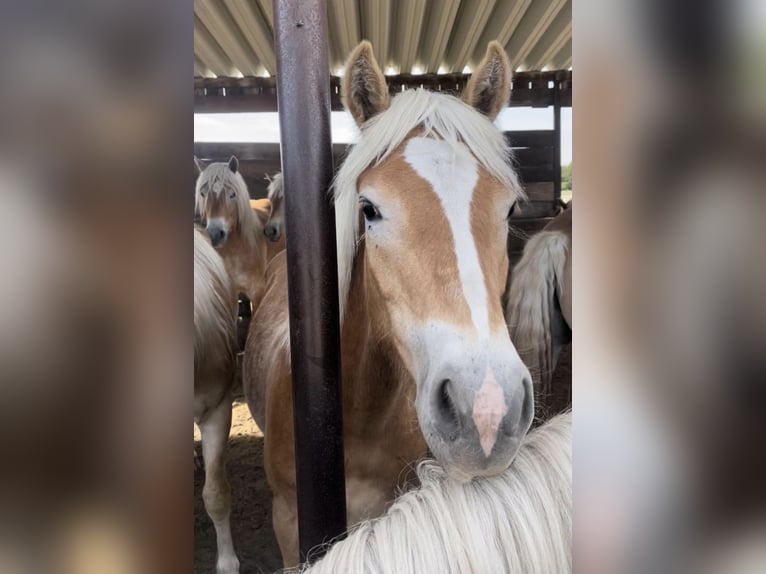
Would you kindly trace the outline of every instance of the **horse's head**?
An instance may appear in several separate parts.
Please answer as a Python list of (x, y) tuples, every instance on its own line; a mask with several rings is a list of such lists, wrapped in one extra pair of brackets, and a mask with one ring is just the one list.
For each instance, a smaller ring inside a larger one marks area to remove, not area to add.
[(421, 430), (433, 454), (453, 476), (461, 478), (498, 473), (508, 466), (530, 426), (534, 412), (531, 376), (512, 345), (504, 318), (502, 302), (509, 265), (507, 251), (508, 215), (521, 192), (503, 135), (491, 122), (509, 99), (510, 66), (501, 46), (494, 42), (464, 92), (463, 100), (442, 94), (411, 90), (391, 98), (369, 43), (361, 43), (346, 63), (343, 90), (345, 104), (361, 128), (362, 137), (341, 168), (336, 185), (336, 209), (339, 214), (339, 257), (341, 288), (348, 290), (350, 272), (344, 267), (348, 252), (354, 250), (359, 228), (348, 231), (342, 215), (358, 204), (355, 223), (363, 224), (365, 278), (374, 329), (392, 342), (417, 387), (416, 409)]
[(268, 222), (264, 229), (264, 233), (270, 241), (275, 242), (279, 241), (283, 232), (284, 224), (284, 203), (283, 178), (281, 173), (277, 173), (270, 182), (268, 189), (268, 196), (271, 206), (271, 211)]
[(240, 214), (250, 210), (247, 188), (244, 180), (238, 170), (238, 161), (236, 157), (232, 156), (228, 163), (212, 163), (203, 170), (198, 177), (195, 190), (196, 208), (214, 247), (219, 248), (224, 245), (230, 232), (240, 227)]

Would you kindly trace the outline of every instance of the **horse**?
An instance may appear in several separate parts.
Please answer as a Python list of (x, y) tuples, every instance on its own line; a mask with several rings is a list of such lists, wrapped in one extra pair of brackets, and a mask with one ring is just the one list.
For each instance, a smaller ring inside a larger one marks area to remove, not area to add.
[(219, 252), (238, 292), (243, 292), (256, 306), (261, 299), (265, 286), (265, 270), (267, 262), (267, 251), (263, 235), (263, 223), (251, 206), (246, 184), (242, 176), (238, 171), (238, 159), (233, 155), (228, 162), (219, 162), (211, 163), (201, 171), (197, 179), (195, 190), (195, 200), (196, 210), (204, 224), (212, 244)]
[(205, 482), (203, 492), (204, 505), (215, 527), (217, 540), (218, 555), (216, 569), (218, 574), (236, 574), (239, 570), (239, 563), (233, 545), (230, 524), (230, 491), (225, 472), (225, 451), (230, 431), (232, 402), (231, 391), (235, 380), (236, 362), (236, 317), (237, 309), (234, 287), (221, 258), (202, 233), (194, 229), (194, 418), (200, 430), (205, 468)]
[(336, 543), (325, 557), (302, 571), (308, 574), (321, 574), (338, 572), (416, 574), (431, 572), (460, 574), (466, 572), (524, 574), (566, 573), (572, 571), (572, 418), (570, 412), (557, 416), (530, 432), (508, 470), (496, 476), (479, 478), (466, 483), (451, 480), (435, 461), (422, 462), (417, 469), (421, 487), (401, 495), (382, 517), (362, 522), (351, 531), (346, 539)]
[[(251, 208), (255, 211), (262, 225), (265, 226), (268, 221), (270, 217), (272, 208), (269, 199), (250, 199), (249, 203)], [(265, 233), (265, 227), (264, 230)]]
[(568, 208), (552, 220), (537, 234), (530, 239), (525, 246), (522, 257), (512, 271), (506, 313), (509, 328), (513, 342), (533, 376), (538, 390), (544, 395), (550, 394), (552, 377), (561, 349), (572, 340), (572, 208), (570, 203)]
[[(341, 332), (342, 395), (348, 525), (381, 514), (393, 499), (412, 465), (430, 451), (452, 478), (462, 480), (504, 472), (533, 421), (534, 402), (531, 376), (511, 343), (501, 305), (508, 272), (508, 213), (523, 193), (509, 158), (510, 148), (492, 122), (509, 98), (511, 69), (502, 47), (494, 41), (461, 97), (421, 90), (403, 92), (391, 98), (369, 42), (364, 41), (350, 54), (343, 79), (343, 100), (363, 133), (337, 174), (333, 187), (336, 214)], [(284, 252), (270, 262), (266, 292), (251, 324), (244, 359), (243, 384), (250, 411), (264, 434), (265, 471), (273, 496), (273, 523), (285, 566), (299, 563), (286, 263)]]
[(270, 241), (275, 242), (279, 241), (283, 235), (284, 219), (284, 187), (282, 173), (277, 173), (271, 180), (268, 189), (268, 198), (271, 204), (271, 211), (268, 222), (264, 230), (264, 232)]
[(264, 225), (264, 233), (269, 240), (269, 243), (267, 247), (268, 261), (271, 261), (276, 254), (285, 249), (286, 242), (284, 232), (284, 224), (285, 216), (283, 179), (281, 173), (277, 173), (272, 178), (266, 177), (269, 181), (268, 192), (268, 197), (264, 200), (252, 200), (250, 205), (260, 210), (260, 205), (268, 204), (268, 213)]
[(266, 247), (267, 257), (267, 263), (271, 261), (278, 253), (285, 249), (286, 245), (285, 237), (281, 230), (281, 223), (279, 235), (275, 236), (269, 227), (269, 223), (276, 212), (276, 218), (284, 219), (284, 208), (280, 198), (275, 205), (271, 190), (273, 182), (279, 177), (281, 182), (281, 174), (277, 174), (275, 178), (270, 180), (269, 191), (269, 198), (250, 200), (251, 208), (255, 210), (259, 217), (264, 228), (264, 234), (269, 240)]

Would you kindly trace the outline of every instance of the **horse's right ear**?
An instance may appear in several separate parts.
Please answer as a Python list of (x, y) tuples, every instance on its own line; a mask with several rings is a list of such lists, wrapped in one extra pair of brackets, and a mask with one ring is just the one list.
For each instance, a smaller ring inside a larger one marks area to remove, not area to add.
[(206, 167), (200, 159), (195, 156), (194, 157), (194, 163), (197, 174), (198, 175), (202, 173)]
[(342, 81), (342, 95), (345, 108), (350, 112), (360, 127), (369, 119), (387, 109), (390, 102), (388, 89), (382, 72), (374, 56), (372, 46), (366, 39), (360, 43), (352, 52), (345, 64), (345, 71)]

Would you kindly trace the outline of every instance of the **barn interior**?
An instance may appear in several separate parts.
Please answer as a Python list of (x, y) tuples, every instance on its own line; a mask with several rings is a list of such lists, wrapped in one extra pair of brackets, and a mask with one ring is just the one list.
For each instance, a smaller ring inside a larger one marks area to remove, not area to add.
[[(370, 39), (392, 93), (420, 87), (459, 95), (490, 41), (497, 40), (503, 45), (514, 70), (508, 107), (550, 109), (552, 128), (504, 132), (514, 151), (514, 162), (529, 201), (513, 214), (509, 250), (512, 263), (519, 257), (527, 238), (546, 225), (562, 208), (562, 179), (561, 169), (562, 109), (572, 107), (572, 0), (327, 0), (331, 102), (332, 111), (341, 111), (340, 80), (344, 60), (361, 39)], [(277, 77), (272, 0), (195, 0), (194, 11), (194, 114), (224, 114), (277, 112)], [(272, 572), (281, 567), (279, 551), (271, 527), (271, 500), (262, 465), (262, 437), (241, 398), (235, 402), (229, 457), (229, 469), (233, 500), (232, 527), (242, 572)], [(252, 141), (194, 141), (194, 155), (204, 162), (226, 161), (235, 154), (253, 200), (266, 197), (268, 177), (281, 170), (280, 144), (263, 142), (254, 134)], [(199, 499), (204, 475), (200, 471), (195, 472), (195, 572), (207, 572), (215, 562), (215, 532)], [(571, 350), (564, 351), (554, 380), (561, 395), (557, 402), (571, 401)], [(244, 344), (250, 308), (246, 303), (241, 306), (240, 339)], [(333, 157), (336, 168), (341, 163), (349, 143), (333, 143)]]

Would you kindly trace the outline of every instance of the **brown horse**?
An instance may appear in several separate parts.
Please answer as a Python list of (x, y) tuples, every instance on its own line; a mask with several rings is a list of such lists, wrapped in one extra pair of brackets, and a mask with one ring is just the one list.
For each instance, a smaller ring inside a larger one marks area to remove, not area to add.
[[(342, 391), (348, 524), (381, 514), (394, 498), (408, 471), (429, 449), (452, 477), (461, 480), (505, 471), (531, 424), (534, 409), (531, 377), (511, 343), (503, 312), (502, 299), (508, 271), (507, 239), (509, 211), (521, 192), (502, 133), (491, 123), (509, 98), (511, 70), (501, 46), (493, 41), (462, 98), (417, 89), (391, 97), (369, 43), (363, 41), (350, 56), (343, 81), (344, 102), (361, 128), (362, 137), (341, 167), (334, 186), (336, 208), (342, 336)], [(272, 491), (274, 526), (286, 567), (299, 561), (285, 257), (281, 254), (270, 263), (266, 293), (252, 323), (245, 353), (244, 388), (252, 414), (265, 434), (265, 468)]]
[(255, 305), (261, 300), (265, 286), (265, 269), (267, 262), (267, 251), (261, 219), (251, 207), (246, 183), (238, 170), (238, 160), (233, 155), (228, 163), (211, 163), (198, 176), (195, 192), (196, 210), (204, 224), (212, 244), (219, 252), (234, 283), (236, 289), (246, 295)]
[(230, 493), (225, 471), (225, 450), (230, 432), (232, 403), (231, 388), (235, 380), (236, 316), (237, 309), (234, 288), (221, 258), (205, 237), (202, 231), (194, 230), (194, 418), (200, 430), (205, 466), (205, 481), (203, 496), (205, 507), (215, 526), (218, 546), (217, 574), (237, 574), (239, 563), (234, 550), (230, 526)]
[(546, 395), (551, 392), (550, 383), (561, 349), (572, 340), (572, 206), (568, 207), (527, 242), (521, 259), (512, 271), (507, 310), (507, 318), (512, 340), (533, 376), (540, 392)]

